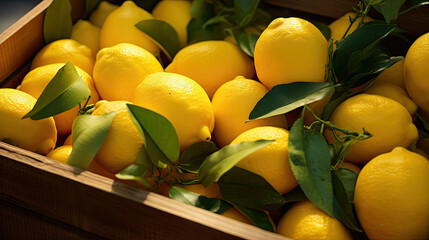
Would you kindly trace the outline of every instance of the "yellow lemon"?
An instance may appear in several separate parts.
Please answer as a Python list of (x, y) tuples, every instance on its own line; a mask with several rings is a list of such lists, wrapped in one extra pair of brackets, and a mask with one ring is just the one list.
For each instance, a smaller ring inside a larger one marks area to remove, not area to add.
[(352, 236), (345, 226), (338, 220), (329, 216), (310, 201), (303, 201), (297, 203), (290, 208), (281, 219), (277, 227), (277, 233), (295, 240), (352, 240)]
[(254, 53), (254, 57), (256, 72), (259, 79), (266, 87), (270, 89), (276, 85), (301, 81), (302, 82), (324, 82), (325, 68), (328, 62), (328, 44), (322, 33), (312, 23), (299, 18), (291, 17), (289, 18), (278, 18), (272, 21), (266, 29), (262, 33), (256, 43)]
[[(416, 143), (418, 136), (418, 132), (416, 127), (412, 122), (411, 116), (405, 107), (396, 101), (383, 96), (368, 94), (363, 93), (350, 98), (339, 105), (335, 110), (331, 117), (332, 123), (338, 127), (344, 129), (360, 132), (364, 129), (373, 135), (371, 138), (360, 141), (354, 144), (349, 148), (349, 152), (345, 158), (346, 161), (359, 164), (363, 164), (380, 154), (388, 152), (398, 146), (408, 147)], [(332, 134), (327, 134), (328, 142), (334, 142), (334, 138)]]
[(143, 9), (139, 7), (132, 1), (125, 1), (120, 7), (110, 13), (102, 26), (100, 36), (100, 49), (113, 46), (120, 43), (130, 43), (141, 47), (154, 54), (159, 54), (159, 47), (146, 35), (134, 25), (143, 20), (153, 19), (152, 15)]
[(41, 49), (36, 55), (33, 60), (31, 65), (31, 69), (50, 64), (57, 63), (65, 63), (68, 61), (80, 68), (90, 75), (92, 75), (92, 71), (94, 66), (94, 56), (91, 50), (88, 46), (82, 44), (75, 40), (71, 39), (61, 39), (48, 44)]
[(186, 46), (187, 42), (187, 26), (191, 18), (190, 11), (191, 5), (191, 1), (163, 0), (156, 5), (152, 11), (152, 16), (156, 19), (164, 21), (171, 25), (177, 32), (180, 40), (181, 46)]
[(224, 83), (233, 79), (237, 76), (241, 75), (247, 78), (252, 78), (254, 74), (254, 68), (252, 60), (235, 44), (225, 41), (204, 41), (189, 45), (178, 52), (169, 66), (164, 70), (167, 72), (179, 73), (192, 79), (204, 88), (210, 98), (212, 98), (216, 90)]
[[(19, 90), (26, 92), (36, 98), (39, 98), (41, 94), (48, 84), (54, 77), (58, 70), (64, 66), (63, 62), (56, 64), (51, 64), (36, 68), (29, 72), (24, 78), (20, 86), (19, 85)], [(79, 107), (77, 106), (69, 110), (60, 114), (54, 116), (58, 133), (58, 134), (63, 135), (71, 133), (72, 124), (78, 113)], [(78, 67), (75, 67), (77, 71), (90, 90), (91, 92), (91, 97), (88, 104), (94, 104), (99, 100), (99, 96), (94, 86), (93, 79), (84, 71)], [(85, 99), (82, 103), (84, 104), (86, 101)]]
[(72, 140), (73, 142), (72, 135), (71, 133), (65, 140), (63, 144), (64, 145), (72, 145)]
[(126, 43), (122, 43), (108, 48), (101, 49), (97, 55), (97, 59), (94, 68), (94, 81), (101, 98), (109, 101), (118, 100), (132, 100), (135, 88), (144, 80), (147, 75), (157, 72), (162, 72), (163, 68), (156, 58), (148, 51), (135, 45)]
[(417, 111), (418, 107), (417, 104), (412, 101), (409, 97), (405, 89), (402, 88), (396, 85), (391, 83), (381, 82), (377, 82), (368, 89), (364, 91), (365, 93), (378, 95), (387, 97), (392, 99), (400, 103), (408, 110), (411, 115), (414, 115)]
[(136, 88), (133, 100), (135, 104), (159, 113), (170, 121), (176, 130), (178, 137), (181, 151), (194, 143), (202, 141), (209, 141), (214, 127), (214, 115), (212, 105), (208, 97), (203, 88), (190, 78), (178, 74), (161, 72), (148, 75), (142, 83)]
[(112, 123), (104, 142), (102, 146), (95, 157), (95, 161), (104, 169), (111, 173), (116, 174), (136, 161), (139, 152), (143, 144), (143, 139), (131, 119), (126, 104), (131, 102), (121, 101), (114, 101), (110, 102), (106, 101), (99, 101), (96, 105), (92, 115), (101, 115), (112, 112), (117, 112), (113, 119)]
[[(331, 38), (334, 38), (334, 42), (337, 41), (341, 40), (346, 32), (350, 25), (350, 21), (349, 18), (354, 18), (357, 14), (353, 12), (348, 12), (350, 13), (347, 13), (330, 24), (329, 27), (331, 30)], [(348, 31), (346, 35), (347, 36), (357, 29), (358, 26), (361, 20), (361, 17), (360, 17), (356, 19), (356, 20), (353, 24)], [(366, 22), (374, 20), (371, 18), (372, 17), (366, 16), (364, 21)]]
[(404, 72), (404, 58), (393, 65), (389, 68), (383, 71), (376, 79), (376, 83), (378, 83), (382, 82), (394, 84), (404, 89), (405, 89)]
[(358, 219), (369, 239), (387, 239), (391, 240), (414, 239), (427, 239), (429, 233), (429, 160), (420, 155), (409, 151), (401, 147), (397, 147), (390, 152), (377, 156), (365, 165), (359, 175), (356, 184), (354, 202)]
[(111, 12), (118, 8), (118, 6), (107, 1), (101, 1), (95, 10), (91, 13), (89, 17), (89, 21), (101, 28), (103, 25), (105, 20)]
[(236, 166), (248, 170), (261, 176), (271, 184), (280, 194), (284, 194), (295, 188), (298, 184), (290, 168), (288, 154), (288, 146), (289, 132), (285, 129), (274, 127), (267, 126), (263, 127), (258, 127), (248, 130), (240, 135), (230, 143), (231, 145), (247, 141), (254, 141), (262, 139), (267, 140), (275, 140), (274, 142), (262, 148), (241, 160)]
[[(57, 148), (56, 148), (47, 154), (47, 157), (63, 163), (67, 163), (67, 161), (72, 151), (72, 146), (70, 145), (64, 145)], [(116, 179), (114, 175), (115, 174), (110, 173), (102, 168), (96, 161), (92, 161), (90, 165), (88, 166), (87, 170), (94, 173), (113, 179)]]
[(84, 20), (77, 20), (79, 21), (75, 23), (72, 28), (71, 39), (73, 39), (89, 47), (95, 56), (99, 49), (99, 42), (100, 28), (97, 26), (88, 21)]
[(418, 106), (425, 112), (429, 112), (429, 86), (428, 82), (429, 70), (429, 33), (426, 33), (418, 38), (411, 46), (408, 51), (405, 58), (404, 67), (404, 78), (407, 91), (409, 95)]
[(21, 118), (32, 110), (37, 100), (32, 96), (24, 92), (18, 90), (6, 88), (0, 88), (0, 141), (4, 141), (33, 152), (39, 153), (44, 155), (51, 151), (55, 146), (57, 139), (57, 133), (54, 120), (52, 117), (40, 120), (33, 120), (29, 118), (23, 119)]
[(284, 128), (287, 128), (287, 122), (284, 115), (275, 116), (268, 118), (247, 122), (250, 113), (257, 103), (268, 91), (262, 84), (256, 81), (239, 76), (234, 79), (223, 84), (216, 92), (213, 97), (212, 101), (216, 124), (213, 135), (216, 142), (220, 147), (228, 145), (240, 134), (252, 128), (260, 126), (272, 126)]

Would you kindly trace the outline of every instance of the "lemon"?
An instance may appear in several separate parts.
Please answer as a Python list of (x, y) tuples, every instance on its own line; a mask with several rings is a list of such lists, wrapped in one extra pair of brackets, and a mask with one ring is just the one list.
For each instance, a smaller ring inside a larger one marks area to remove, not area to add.
[(192, 79), (204, 88), (210, 98), (212, 98), (216, 90), (224, 83), (233, 79), (237, 76), (241, 75), (247, 78), (252, 78), (254, 74), (254, 68), (252, 60), (235, 44), (225, 41), (204, 41), (189, 45), (178, 52), (169, 66), (164, 70), (167, 72), (179, 73)]
[(180, 149), (182, 151), (189, 146), (194, 143), (202, 141), (209, 141), (214, 127), (214, 115), (212, 105), (208, 97), (203, 88), (190, 78), (178, 74), (161, 72), (148, 75), (142, 83), (136, 88), (133, 101), (137, 105), (159, 113), (170, 121), (174, 127), (177, 133), (179, 141)]
[(356, 165), (352, 163), (348, 162), (343, 162), (342, 166), (340, 167), (345, 168), (346, 168), (351, 170), (357, 173), (360, 173), (361, 169)]
[(156, 5), (152, 11), (152, 16), (156, 19), (164, 21), (171, 25), (176, 31), (178, 34), (180, 42), (182, 47), (187, 45), (187, 25), (191, 19), (190, 10), (191, 6), (191, 2), (189, 1), (165, 0), (162, 0)]
[(414, 115), (417, 111), (418, 107), (409, 97), (405, 89), (402, 88), (394, 84), (390, 83), (381, 82), (377, 82), (368, 89), (364, 91), (365, 93), (378, 95), (387, 97), (392, 99), (402, 104), (408, 111), (411, 115)]
[(387, 69), (382, 72), (376, 79), (376, 83), (378, 83), (382, 82), (394, 84), (404, 89), (405, 89), (404, 72), (404, 59), (402, 59)]
[(130, 101), (133, 96), (135, 88), (144, 80), (147, 75), (157, 72), (162, 72), (163, 68), (156, 58), (151, 53), (144, 49), (135, 45), (126, 43), (122, 43), (108, 48), (101, 49), (97, 55), (97, 59), (94, 68), (94, 81), (101, 98), (109, 101), (118, 100), (125, 100)]
[(308, 201), (302, 201), (295, 204), (288, 210), (278, 223), (277, 229), (277, 233), (296, 240), (320, 240), (324, 239), (329, 240), (353, 240), (352, 236), (345, 226), (341, 224), (341, 222), (336, 219), (331, 217), (324, 212), (311, 202), (307, 200)]
[(33, 60), (31, 65), (31, 69), (50, 64), (57, 63), (65, 63), (68, 61), (80, 68), (90, 75), (92, 75), (92, 70), (94, 66), (94, 56), (90, 48), (82, 44), (75, 40), (71, 39), (61, 39), (48, 44), (41, 49), (36, 55)]
[(72, 134), (70, 134), (65, 140), (63, 144), (64, 145), (72, 145), (72, 140), (73, 142), (72, 138)]
[[(348, 12), (350, 13), (347, 13), (330, 24), (329, 27), (331, 30), (331, 38), (334, 38), (334, 42), (342, 39), (345, 33), (349, 27), (350, 26), (350, 22), (349, 18), (354, 18), (357, 14), (353, 12)], [(360, 17), (356, 19), (356, 20), (353, 24), (348, 31), (346, 35), (347, 36), (357, 29), (358, 26), (361, 20), (361, 17)], [(372, 17), (366, 16), (364, 20), (364, 22), (372, 21), (374, 19), (370, 18)]]
[[(36, 68), (29, 72), (24, 78), (21, 84), (18, 88), (22, 91), (26, 92), (36, 98), (39, 98), (43, 91), (51, 80), (53, 79), (58, 70), (65, 65), (62, 63), (58, 63), (56, 64), (51, 64)], [(58, 134), (63, 135), (71, 133), (72, 124), (78, 113), (79, 107), (77, 106), (67, 111), (54, 116), (58, 133)], [(78, 67), (76, 67), (77, 72), (78, 72), (82, 79), (91, 91), (91, 97), (88, 104), (94, 104), (99, 100), (99, 96), (96, 90), (94, 85), (93, 80), (87, 73)], [(83, 104), (87, 101), (85, 100), (81, 103)]]
[(247, 122), (250, 113), (257, 103), (268, 91), (262, 84), (256, 81), (239, 76), (234, 79), (223, 84), (216, 92), (213, 97), (212, 101), (215, 118), (214, 138), (218, 146), (222, 147), (228, 145), (240, 134), (252, 128), (260, 126), (272, 126), (284, 128), (287, 128), (287, 123), (284, 115), (275, 116), (268, 118)]
[(99, 42), (100, 28), (97, 26), (85, 20), (79, 20), (73, 25), (72, 29), (71, 38), (89, 47), (95, 56), (99, 49)]
[[(395, 100), (382, 96), (363, 93), (350, 98), (343, 102), (336, 108), (331, 117), (332, 123), (340, 128), (352, 131), (362, 132), (364, 129), (373, 135), (371, 138), (360, 141), (352, 145), (349, 149), (349, 153), (346, 155), (345, 160), (353, 163), (362, 164), (366, 163), (377, 155), (388, 152), (398, 146), (408, 147), (416, 143), (418, 136), (418, 132), (407, 109)], [(334, 138), (332, 134), (327, 134), (328, 142), (334, 142)]]
[(397, 147), (390, 152), (377, 156), (365, 165), (359, 175), (356, 184), (354, 201), (358, 218), (365, 232), (370, 239), (387, 239), (391, 240), (400, 239), (427, 239), (429, 233), (429, 161), (420, 155), (409, 151), (401, 147)]
[(428, 63), (429, 65), (429, 33), (426, 33), (418, 38), (411, 46), (408, 51), (405, 58), (404, 67), (404, 78), (407, 91), (409, 95), (418, 106), (425, 112), (429, 112), (429, 86), (428, 82), (429, 70)]
[(115, 101), (109, 102), (104, 100), (97, 102), (93, 115), (101, 115), (112, 112), (116, 112), (109, 130), (103, 144), (97, 153), (94, 159), (101, 167), (111, 173), (116, 174), (136, 161), (139, 152), (142, 146), (144, 141), (131, 119), (126, 104), (131, 103), (126, 101)]
[(328, 44), (322, 33), (311, 23), (303, 19), (292, 17), (287, 18), (278, 18), (272, 21), (266, 29), (262, 33), (256, 43), (254, 53), (254, 57), (256, 73), (260, 81), (269, 89), (279, 84), (283, 84), (301, 81), (302, 82), (324, 82), (325, 68), (328, 62)]
[(111, 3), (107, 1), (101, 1), (95, 10), (91, 13), (89, 17), (89, 21), (94, 24), (101, 28), (103, 25), (105, 20), (111, 12), (118, 8), (118, 6)]
[(288, 154), (288, 146), (289, 132), (285, 129), (275, 127), (265, 126), (263, 127), (258, 127), (248, 130), (240, 135), (231, 142), (231, 145), (247, 141), (254, 141), (262, 139), (267, 140), (274, 140), (276, 141), (262, 148), (241, 160), (236, 166), (258, 174), (270, 183), (280, 194), (284, 194), (295, 188), (298, 184), (290, 168)]
[[(47, 157), (63, 163), (67, 163), (67, 161), (72, 151), (72, 146), (70, 145), (64, 145), (57, 148), (56, 148), (47, 154)], [(114, 175), (115, 174), (110, 173), (102, 168), (96, 161), (92, 161), (90, 165), (88, 166), (87, 170), (94, 173), (113, 179), (116, 179)]]
[(39, 120), (33, 120), (29, 118), (23, 119), (21, 118), (32, 110), (37, 100), (32, 96), (24, 92), (18, 90), (6, 88), (0, 88), (0, 141), (4, 141), (10, 143), (27, 150), (45, 155), (54, 148), (57, 140), (57, 133), (54, 120), (52, 117)]
[(152, 40), (134, 25), (144, 20), (153, 19), (152, 15), (143, 9), (139, 7), (132, 1), (125, 1), (120, 7), (110, 13), (106, 19), (101, 29), (100, 36), (100, 49), (113, 46), (120, 43), (132, 43), (145, 49), (154, 54), (159, 54), (159, 48)]

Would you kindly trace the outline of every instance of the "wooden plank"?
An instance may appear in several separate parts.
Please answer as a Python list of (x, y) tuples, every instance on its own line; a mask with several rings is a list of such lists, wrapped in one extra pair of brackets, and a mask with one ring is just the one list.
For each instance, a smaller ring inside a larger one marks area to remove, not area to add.
[(28, 210), (1, 200), (0, 201), (0, 239), (17, 239), (24, 240), (29, 239), (34, 240), (57, 239), (80, 240), (101, 240), (105, 238), (86, 232), (82, 230), (46, 217), (37, 213)]
[(40, 49), (43, 44), (43, 37), (42, 30), (44, 15), (44, 11), (50, 4), (53, 0), (44, 0), (26, 14), (20, 19), (6, 30), (0, 34), (0, 83), (27, 61)]
[(1, 199), (34, 211), (51, 218), (100, 236), (111, 239), (255, 239), (288, 239), (281, 236), (192, 206), (181, 203), (160, 195), (131, 187), (104, 177), (64, 164), (49, 159), (40, 155), (0, 142), (0, 195)]
[[(353, 12), (352, 8), (357, 6), (358, 1), (354, 0), (326, 0), (322, 1), (312, 0), (263, 0), (266, 2), (273, 5), (284, 8), (283, 12), (287, 13), (286, 9), (290, 9), (321, 16), (328, 17), (332, 19), (336, 19), (348, 12)], [(399, 20), (397, 21), (397, 25), (409, 31), (413, 35), (417, 37), (429, 31), (429, 6), (424, 6), (400, 16)], [(372, 16), (382, 19), (380, 15), (374, 11), (371, 11)]]

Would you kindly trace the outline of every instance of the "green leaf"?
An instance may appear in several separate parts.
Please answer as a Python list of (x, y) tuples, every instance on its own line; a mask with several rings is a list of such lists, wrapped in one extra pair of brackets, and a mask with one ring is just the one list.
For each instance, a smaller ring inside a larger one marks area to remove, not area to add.
[(223, 147), (223, 148), (207, 157), (202, 164), (199, 170), (199, 175), (202, 183), (206, 188), (218, 180), (225, 173), (229, 170), (237, 163), (247, 156), (256, 151), (274, 142), (273, 140), (258, 140), (251, 142), (244, 142), (236, 144)]
[(239, 31), (231, 31), (237, 43), (241, 50), (247, 54), (248, 56), (253, 57), (254, 55), (254, 51), (256, 43), (257, 39), (258, 41), (259, 36), (254, 34), (247, 34), (243, 32)]
[(95, 10), (101, 0), (86, 0), (85, 3), (85, 12), (88, 14)]
[(128, 109), (132, 120), (135, 125), (144, 139), (144, 143), (147, 154), (154, 165), (163, 168), (165, 168), (168, 163), (174, 163), (178, 160), (179, 154), (179, 141), (175, 130), (173, 126), (166, 118), (159, 114), (150, 110), (131, 104), (127, 104)]
[(154, 19), (150, 19), (148, 20), (144, 20), (134, 25), (149, 37), (165, 54), (171, 61), (177, 53), (181, 48), (179, 37), (175, 29), (169, 24), (163, 21)]
[(101, 147), (109, 130), (114, 117), (116, 115), (116, 111), (111, 113), (107, 113), (103, 115), (81, 115), (77, 116), (73, 123), (72, 129), (73, 139), (72, 147), (72, 151), (67, 161), (68, 164), (79, 168), (86, 169), (90, 164), (94, 158), (96, 154)]
[(245, 26), (250, 22), (254, 15), (256, 10), (259, 3), (259, 0), (249, 0), (245, 1), (239, 0), (234, 0), (234, 6), (236, 21), (237, 22), (239, 27), (241, 27)]
[(193, 144), (184, 150), (184, 152), (182, 153), (178, 162), (178, 168), (188, 172), (194, 173), (198, 173), (198, 171), (202, 163), (205, 159), (207, 157), (213, 153), (219, 150), (219, 148), (212, 142), (198, 142), (194, 144)]
[(378, 21), (372, 21), (365, 24), (337, 43), (336, 51), (334, 52), (333, 61), (333, 65), (335, 73), (339, 80), (344, 79), (347, 74), (349, 60), (351, 55), (356, 51), (365, 49), (371, 46), (373, 46), (379, 41), (387, 36), (391, 32), (396, 29), (396, 25), (391, 25), (384, 22)]
[(411, 4), (411, 8), (415, 8), (425, 5), (429, 5), (429, 1), (425, 0), (412, 0)]
[(234, 204), (257, 210), (269, 210), (276, 209), (285, 204), (285, 199), (262, 177), (245, 169), (234, 167), (222, 175), (218, 181), (218, 184), (222, 197), (226, 200)]
[(342, 103), (344, 100), (348, 98), (348, 95), (346, 91), (339, 91), (335, 90), (335, 91), (327, 105), (324, 108), (324, 110), (321, 115), (321, 119), (325, 120), (325, 121), (329, 120), (332, 114), (338, 105)]
[(312, 82), (293, 82), (295, 83), (284, 84), (275, 86), (261, 99), (259, 101), (249, 115), (249, 120), (265, 118), (286, 113), (297, 108), (324, 98), (330, 95), (335, 86), (328, 83)]
[(328, 144), (321, 133), (316, 131), (311, 130), (307, 131), (304, 129), (303, 118), (299, 118), (293, 125), (290, 131), (289, 140), (289, 160), (292, 172), (294, 173), (295, 177), (308, 199), (312, 201), (317, 206), (326, 212), (329, 216), (333, 216), (333, 192), (330, 169), (330, 152)]
[(254, 209), (247, 208), (243, 206), (237, 205), (233, 205), (236, 209), (244, 215), (253, 223), (258, 227), (271, 232), (275, 232), (275, 227), (269, 216), (265, 212), (256, 210)]
[(229, 25), (229, 22), (224, 15), (219, 15), (214, 17), (213, 17), (209, 19), (205, 22), (204, 23), (202, 26), (203, 29), (205, 29), (209, 26), (214, 24), (223, 23), (228, 23)]
[(23, 117), (24, 118), (30, 117), (32, 120), (37, 120), (53, 116), (66, 111), (80, 104), (84, 100), (88, 98), (91, 92), (83, 80), (82, 80), (73, 64), (68, 62), (61, 68), (60, 68), (52, 80), (48, 84), (38, 99), (32, 110)]
[(283, 195), (284, 198), (286, 203), (296, 202), (301, 201), (307, 199), (307, 198), (305, 195), (305, 194), (299, 186), (298, 186), (289, 192)]
[(204, 28), (205, 23), (208, 19), (202, 18), (204, 19), (191, 19), (191, 20), (188, 24), (187, 28), (188, 36), (188, 43), (194, 43), (202, 41), (211, 40), (223, 40), (226, 36), (224, 29), (223, 23), (218, 23), (209, 25)]
[(213, 9), (211, 5), (207, 4), (205, 0), (194, 0), (191, 5), (190, 12), (192, 18), (198, 19), (208, 15), (210, 16), (214, 15)]
[[(257, 28), (265, 27), (269, 25), (273, 19), (273, 18), (270, 13), (260, 8), (257, 8), (254, 14), (252, 19), (248, 25), (253, 26)], [(265, 29), (259, 29), (262, 31)]]
[(354, 231), (358, 232), (362, 232), (360, 227), (356, 216), (354, 212), (352, 202), (353, 202), (355, 186), (358, 174), (350, 169), (340, 168), (339, 169), (332, 171), (332, 181), (334, 192), (334, 216), (338, 219), (349, 228)]
[(383, 15), (384, 18), (387, 23), (390, 23), (398, 18), (400, 7), (407, 1), (405, 0), (384, 0), (375, 5), (374, 8), (376, 10)]
[(145, 176), (149, 169), (144, 166), (145, 165), (137, 164), (132, 164), (120, 172), (115, 175), (118, 179), (125, 180), (135, 180), (141, 182), (144, 186), (149, 187), (151, 187), (150, 186), (149, 182), (145, 179)]
[(178, 201), (184, 203), (198, 207), (218, 214), (222, 213), (231, 208), (231, 205), (221, 199), (215, 198), (209, 198), (176, 186), (174, 186), (169, 189), (169, 197)]
[(331, 35), (331, 29), (330, 29), (328, 24), (321, 22), (316, 21), (312, 21), (312, 24), (316, 26), (322, 34), (323, 34), (327, 41), (330, 41)]
[(46, 10), (43, 27), (43, 34), (45, 42), (49, 43), (59, 39), (63, 39), (70, 38), (72, 29), (71, 9), (71, 5), (69, 0), (53, 0), (50, 6)]

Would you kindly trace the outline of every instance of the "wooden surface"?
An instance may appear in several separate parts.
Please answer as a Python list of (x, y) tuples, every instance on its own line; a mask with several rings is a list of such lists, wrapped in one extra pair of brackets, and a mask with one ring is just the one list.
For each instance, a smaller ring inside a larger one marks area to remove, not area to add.
[[(358, 0), (297, 0), (263, 0), (266, 2), (276, 6), (321, 16), (336, 19), (348, 12), (353, 12), (352, 7), (357, 7)], [(400, 16), (397, 25), (407, 30), (416, 37), (421, 35), (429, 31), (429, 6), (424, 6)], [(371, 11), (371, 15), (383, 19), (376, 13)]]
[[(52, 226), (54, 229), (64, 225), (71, 226), (64, 230), (76, 228), (81, 230), (82, 234), (86, 232), (102, 237), (112, 239), (268, 239), (279, 240), (287, 238), (263, 230), (195, 207), (178, 202), (155, 193), (151, 193), (116, 182), (110, 179), (63, 164), (25, 150), (0, 142), (0, 201), (29, 210), (47, 218), (57, 221), (59, 225)], [(45, 236), (44, 230), (37, 233)], [(20, 218), (19, 214), (15, 219)]]
[(43, 44), (43, 37), (42, 30), (44, 14), (44, 10), (49, 6), (52, 0), (44, 0), (39, 4), (6, 30), (0, 34), (0, 83), (32, 57), (40, 48)]

